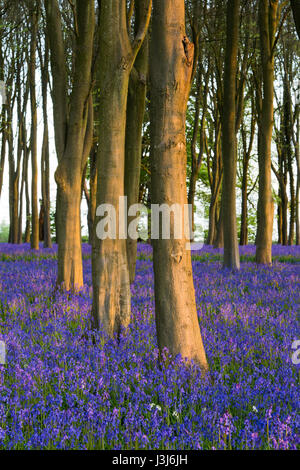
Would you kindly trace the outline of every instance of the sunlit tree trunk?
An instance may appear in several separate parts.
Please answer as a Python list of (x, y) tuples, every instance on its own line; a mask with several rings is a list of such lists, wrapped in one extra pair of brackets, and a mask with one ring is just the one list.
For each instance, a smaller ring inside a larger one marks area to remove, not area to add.
[[(151, 103), (150, 121), (151, 125), (151, 166), (152, 204), (166, 204), (170, 206), (177, 203), (182, 208), (187, 203), (186, 184), (186, 146), (185, 131), (186, 109), (191, 83), (193, 59), (193, 46), (188, 40), (185, 34), (185, 9), (184, 0), (154, 0), (150, 61)], [(176, 239), (174, 217), (170, 217), (170, 239), (163, 239), (160, 231), (159, 239), (153, 239), (156, 322), (158, 345), (161, 352), (166, 346), (172, 355), (180, 354), (185, 358), (196, 361), (205, 372), (208, 367), (200, 331), (196, 308), (190, 252), (186, 245), (190, 237), (183, 234), (181, 238)]]
[[(97, 184), (97, 208), (103, 204), (110, 204), (118, 216), (119, 210), (119, 198), (124, 196), (126, 112), (129, 77), (137, 55), (144, 40), (150, 19), (151, 9), (151, 0), (145, 3), (140, 23), (134, 40), (131, 44), (127, 29), (126, 4), (123, 0), (102, 0), (100, 12), (99, 44), (101, 61), (99, 73), (100, 96), (99, 105), (99, 134)], [(126, 237), (117, 231), (116, 235), (105, 238), (98, 228), (103, 220), (103, 215), (96, 212), (95, 228), (92, 255), (93, 296), (92, 319), (93, 328), (98, 328), (102, 325), (109, 336), (120, 332), (121, 327), (127, 327), (130, 320), (130, 285), (126, 246)]]

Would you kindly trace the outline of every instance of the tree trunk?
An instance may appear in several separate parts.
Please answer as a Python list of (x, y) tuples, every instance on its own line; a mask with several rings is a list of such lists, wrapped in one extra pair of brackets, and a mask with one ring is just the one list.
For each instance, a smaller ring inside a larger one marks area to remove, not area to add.
[(218, 109), (216, 107), (215, 111), (214, 130), (215, 135), (214, 140), (214, 146), (212, 166), (212, 172), (210, 169), (210, 157), (211, 156), (207, 155), (207, 159), (208, 177), (211, 191), (211, 195), (209, 213), (209, 227), (207, 241), (206, 241), (208, 245), (213, 245), (216, 238), (218, 221), (219, 197), (222, 183), (223, 175), (222, 153), (221, 148), (221, 126)]
[(223, 205), (224, 245), (224, 257), (223, 266), (237, 271), (240, 267), (239, 252), (237, 234), (236, 207), (236, 178), (237, 162), (236, 135), (235, 131), (236, 125), (236, 79), (239, 30), (239, 24), (240, 0), (228, 0), (227, 5), (227, 22), (226, 45), (225, 61), (224, 84), (224, 100), (222, 116), (222, 145), (223, 167), (223, 194), (222, 201)]
[[(126, 111), (129, 77), (137, 55), (145, 37), (150, 19), (151, 9), (151, 0), (146, 2), (139, 27), (132, 45), (127, 30), (126, 5), (123, 0), (101, 0), (99, 37), (100, 55), (102, 62), (99, 66), (100, 99), (99, 104), (99, 135), (98, 158), (97, 207), (92, 256), (93, 295), (92, 324), (95, 329), (103, 326), (107, 334), (112, 337), (115, 333), (119, 334), (122, 327), (127, 327), (130, 321), (130, 285), (126, 246), (126, 234), (116, 233), (116, 237), (110, 236), (106, 238), (100, 228), (105, 214), (98, 210), (102, 204), (110, 204), (117, 215), (124, 209), (120, 205), (120, 197), (124, 197), (125, 161), (125, 143)], [(117, 220), (119, 226), (119, 216)]]
[[(15, 164), (13, 142), (12, 117), (12, 110), (10, 109), (8, 113), (9, 127), (8, 133), (9, 133), (8, 139), (9, 155), (8, 153), (9, 165), (9, 199), (10, 219), (9, 242), (13, 244), (17, 244), (19, 239), (18, 234), (18, 215), (19, 193), (19, 185), (20, 163), (19, 159), (20, 155), (19, 148), (18, 149), (18, 160), (16, 166)], [(19, 136), (20, 134), (20, 126), (19, 124)]]
[(248, 148), (246, 141), (246, 132), (243, 124), (241, 130), (243, 145), (243, 164), (242, 187), (242, 198), (241, 219), (240, 242), (241, 246), (248, 244), (248, 175), (249, 163), (255, 135), (256, 122), (254, 98), (252, 96), (252, 109), (251, 128), (249, 141)]
[(7, 135), (6, 124), (6, 117), (5, 119), (6, 114), (5, 110), (2, 110), (1, 119), (1, 133), (2, 137), (1, 146), (0, 167), (0, 198), (1, 196), (3, 184), (3, 180), (5, 164), (6, 152)]
[(300, 245), (300, 221), (299, 208), (300, 180), (300, 127), (300, 122), (299, 115), (300, 117), (299, 108), (300, 105), (298, 103), (298, 107), (296, 119), (296, 126), (295, 145), (295, 149), (297, 168), (297, 174), (296, 197), (296, 245)]
[(58, 156), (58, 165), (55, 175), (57, 186), (56, 222), (58, 245), (58, 269), (57, 284), (64, 286), (65, 290), (82, 288), (83, 282), (83, 277), (81, 243), (81, 233), (80, 210), (83, 173), (92, 144), (93, 136), (93, 106), (91, 94), (92, 89), (91, 78), (91, 71), (93, 54), (94, 26), (95, 6), (93, 0), (77, 0), (76, 5), (77, 32), (75, 41), (72, 83), (73, 86), (68, 105), (67, 100), (68, 96), (66, 62), (66, 54), (59, 7), (57, 0), (45, 0), (48, 33), (51, 55), (51, 65), (53, 80), (53, 103), (56, 151)]
[[(293, 157), (292, 142), (293, 138), (292, 133), (293, 133), (292, 112), (291, 90), (290, 89), (289, 76), (287, 70), (290, 64), (286, 63), (285, 64), (284, 91), (283, 105), (284, 109), (284, 143), (287, 159), (287, 164), (289, 176), (290, 198), (290, 220), (289, 229), (288, 244), (291, 245), (294, 243), (295, 231), (295, 220), (296, 216), (295, 211), (295, 192), (293, 166)], [(288, 55), (287, 60), (291, 59)]]
[(259, 19), (261, 58), (263, 77), (263, 88), (262, 113), (259, 122), (259, 130), (260, 136), (258, 153), (259, 165), (259, 195), (257, 213), (257, 235), (256, 262), (263, 264), (272, 264), (272, 241), (274, 205), (271, 188), (271, 146), (273, 123), (273, 101), (274, 61), (274, 52), (273, 48), (275, 39), (277, 7), (278, 7), (278, 1), (261, 0), (259, 4)]
[(24, 237), (24, 242), (29, 244), (30, 240), (31, 217), (30, 214), (30, 199), (29, 194), (28, 173), (28, 169), (29, 151), (25, 144), (24, 154), (25, 166), (25, 191), (26, 211), (26, 221)]
[(248, 212), (247, 201), (248, 197), (247, 193), (248, 189), (248, 178), (247, 171), (248, 165), (244, 166), (243, 170), (242, 185), (242, 202), (241, 219), (240, 240), (240, 245), (243, 246), (248, 244)]
[[(193, 46), (185, 35), (185, 11), (184, 0), (154, 0), (150, 62), (151, 102), (150, 113), (151, 139), (151, 168), (152, 204), (164, 204), (171, 205), (177, 203), (182, 208), (187, 203), (186, 184), (186, 151), (185, 128), (186, 110), (191, 82), (193, 59)], [(175, 224), (174, 217), (170, 217), (170, 239), (163, 239), (160, 232), (159, 239), (153, 239), (156, 322), (158, 345), (161, 352), (166, 347), (173, 356), (180, 355), (199, 364), (204, 372), (208, 371), (208, 366), (201, 336), (196, 308), (190, 252), (186, 245), (190, 238), (184, 234), (181, 238), (175, 239)]]
[(88, 214), (88, 221), (89, 239), (89, 243), (93, 246), (93, 240), (94, 226), (96, 210), (97, 185), (97, 148), (98, 147), (94, 146), (91, 152), (90, 157), (90, 181), (89, 179), (90, 187), (89, 197)]
[[(191, 207), (192, 213), (192, 219), (191, 223), (192, 227), (192, 240), (195, 229), (194, 217), (195, 213), (195, 204), (196, 186), (204, 152), (205, 140), (205, 124), (207, 108), (207, 100), (210, 66), (209, 63), (205, 77), (205, 84), (203, 88), (202, 83), (202, 67), (199, 66), (196, 85), (197, 93), (195, 107), (195, 112), (192, 138), (191, 145), (191, 160), (192, 166), (189, 184), (188, 199), (188, 203)], [(198, 155), (196, 148), (198, 140), (199, 127), (200, 125), (200, 136), (199, 140), (200, 147)], [(201, 122), (201, 126), (199, 121), (200, 117), (200, 107), (202, 101), (203, 107)], [(195, 38), (198, 35), (194, 34)]]
[[(136, 59), (134, 66), (130, 75), (128, 93), (126, 128), (125, 159), (125, 194), (127, 197), (128, 207), (139, 202), (139, 189), (141, 165), (142, 143), (142, 129), (145, 110), (148, 66), (148, 38), (146, 37)], [(134, 283), (135, 273), (137, 253), (137, 240), (127, 237), (126, 245), (129, 270), (130, 283)], [(135, 31), (137, 34), (137, 28), (140, 22), (141, 14), (149, 0), (144, 0), (141, 2), (137, 2), (135, 8), (136, 12)], [(128, 225), (135, 218), (129, 215), (128, 220)]]
[(48, 93), (48, 85), (49, 49), (48, 42), (46, 38), (44, 57), (44, 61), (43, 62), (42, 52), (39, 47), (40, 63), (41, 67), (42, 83), (43, 118), (44, 129), (43, 138), (41, 160), (41, 176), (42, 202), (44, 210), (43, 229), (43, 234), (44, 248), (52, 248), (50, 216), (50, 168), (49, 145), (48, 115), (47, 113)]
[(31, 227), (32, 227), (31, 238), (31, 248), (35, 250), (39, 250), (39, 225), (38, 202), (38, 176), (37, 153), (37, 114), (36, 91), (36, 54), (37, 42), (38, 20), (37, 2), (35, 2), (32, 8), (33, 8), (30, 14), (30, 26), (31, 30), (30, 47), (30, 54), (28, 67), (29, 69), (30, 94), (31, 112), (31, 159), (32, 169), (31, 192), (31, 218), (32, 222)]
[(223, 248), (224, 246), (224, 233), (223, 214), (223, 205), (222, 201), (223, 197), (223, 189), (222, 187), (222, 192), (220, 206), (219, 215), (217, 224), (217, 228), (215, 234), (214, 242), (213, 244), (214, 248)]

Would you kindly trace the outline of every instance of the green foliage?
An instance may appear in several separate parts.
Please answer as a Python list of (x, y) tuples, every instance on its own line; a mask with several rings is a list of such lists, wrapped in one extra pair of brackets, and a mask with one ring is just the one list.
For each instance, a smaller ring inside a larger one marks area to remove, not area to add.
[(7, 225), (3, 220), (0, 224), (0, 243), (6, 243), (8, 242), (9, 230), (9, 225)]

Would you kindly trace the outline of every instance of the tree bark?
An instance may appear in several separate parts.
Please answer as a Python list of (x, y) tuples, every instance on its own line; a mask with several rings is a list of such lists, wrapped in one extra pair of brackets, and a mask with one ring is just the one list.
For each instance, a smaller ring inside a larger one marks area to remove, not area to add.
[(53, 99), (55, 138), (56, 148), (58, 159), (58, 165), (55, 175), (57, 186), (57, 198), (56, 221), (58, 244), (58, 271), (57, 284), (68, 290), (82, 287), (83, 282), (80, 209), (82, 189), (82, 176), (92, 144), (93, 136), (93, 115), (91, 73), (93, 50), (95, 6), (93, 0), (77, 0), (75, 13), (77, 19), (72, 82), (73, 86), (68, 106), (67, 103), (68, 90), (67, 85), (66, 56), (59, 8), (57, 0), (45, 0), (48, 33), (51, 56), (51, 66), (53, 78)]
[(259, 131), (260, 136), (258, 153), (259, 165), (259, 195), (257, 213), (256, 262), (263, 264), (272, 264), (272, 241), (274, 205), (271, 188), (271, 145), (273, 125), (273, 108), (274, 56), (275, 33), (277, 24), (277, 13), (278, 1), (261, 0), (259, 4), (259, 21), (260, 39), (261, 59), (263, 75), (263, 90), (262, 111), (259, 123)]
[[(101, 62), (99, 73), (100, 94), (99, 109), (99, 128), (97, 200), (97, 208), (103, 204), (111, 204), (118, 216), (120, 197), (124, 196), (125, 158), (125, 142), (126, 112), (129, 78), (134, 62), (142, 44), (149, 24), (151, 12), (151, 0), (145, 3), (140, 23), (133, 43), (130, 42), (127, 28), (126, 5), (123, 0), (101, 0), (99, 40)], [(92, 326), (98, 329), (101, 325), (109, 336), (120, 333), (122, 327), (126, 328), (130, 321), (130, 285), (126, 246), (126, 237), (119, 233), (114, 237), (103, 237), (98, 229), (104, 216), (96, 212), (92, 257), (93, 295), (92, 320)]]
[[(193, 59), (193, 46), (188, 40), (185, 34), (185, 12), (183, 0), (154, 0), (150, 61), (151, 105), (150, 110), (151, 142), (151, 170), (152, 204), (167, 204), (169, 207), (176, 202), (182, 208), (187, 203), (186, 184), (186, 150), (185, 129), (186, 109), (191, 83)], [(208, 366), (201, 336), (196, 308), (190, 252), (185, 245), (190, 239), (185, 235), (178, 239), (175, 238), (175, 226), (174, 217), (170, 217), (170, 239), (163, 239), (161, 234), (153, 242), (156, 322), (158, 345), (161, 352), (166, 347), (174, 357), (178, 354), (190, 361), (198, 363), (204, 372), (208, 371)]]
[(299, 205), (300, 183), (300, 127), (300, 121), (299, 117), (300, 115), (299, 110), (300, 106), (298, 102), (297, 109), (297, 111), (295, 119), (296, 125), (296, 129), (294, 145), (295, 149), (297, 169), (297, 174), (296, 197), (296, 245), (300, 245), (300, 224)]
[[(128, 207), (139, 202), (139, 189), (141, 165), (142, 143), (142, 129), (144, 118), (146, 99), (147, 80), (148, 70), (148, 38), (146, 37), (135, 61), (135, 63), (130, 75), (128, 93), (126, 125), (125, 156), (125, 194), (127, 197)], [(137, 240), (127, 237), (126, 245), (129, 270), (130, 283), (134, 283), (135, 273), (137, 253)], [(137, 33), (137, 28), (140, 22), (142, 13), (149, 0), (143, 0), (135, 3), (135, 12), (136, 18), (135, 25), (135, 33)], [(135, 218), (129, 215), (128, 220), (128, 225)]]
[(248, 148), (246, 141), (246, 132), (243, 125), (241, 130), (243, 145), (243, 164), (242, 187), (241, 221), (240, 240), (240, 245), (242, 246), (248, 244), (248, 175), (249, 163), (254, 140), (255, 134), (256, 121), (255, 114), (255, 106), (253, 96), (252, 98), (252, 108), (251, 127)]
[(39, 47), (40, 63), (41, 67), (42, 83), (43, 118), (43, 123), (44, 127), (41, 160), (41, 179), (42, 201), (44, 210), (43, 229), (43, 240), (45, 248), (52, 248), (50, 216), (50, 167), (49, 144), (48, 111), (47, 113), (48, 93), (48, 82), (49, 78), (48, 74), (49, 60), (49, 45), (46, 37), (45, 44), (44, 61), (42, 56), (42, 52)]
[(38, 202), (38, 176), (37, 153), (37, 113), (36, 90), (36, 54), (37, 42), (38, 20), (38, 3), (35, 2), (30, 13), (30, 29), (31, 33), (30, 42), (29, 71), (30, 93), (31, 115), (31, 162), (32, 168), (31, 191), (31, 218), (32, 222), (31, 225), (32, 229), (31, 236), (31, 248), (35, 250), (39, 250), (39, 225)]
[(236, 124), (236, 82), (239, 28), (240, 0), (228, 0), (227, 5), (227, 21), (226, 44), (225, 60), (224, 83), (224, 101), (222, 117), (222, 145), (223, 167), (223, 196), (222, 201), (223, 205), (224, 243), (224, 257), (223, 266), (237, 271), (240, 267), (239, 252), (237, 234), (236, 207), (236, 179), (237, 161), (236, 134), (235, 130)]

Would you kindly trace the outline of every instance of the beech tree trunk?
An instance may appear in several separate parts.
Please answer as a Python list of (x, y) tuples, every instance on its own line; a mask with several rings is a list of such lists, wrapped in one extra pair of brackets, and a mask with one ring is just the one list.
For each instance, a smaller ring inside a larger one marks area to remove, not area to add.
[(30, 240), (30, 230), (31, 226), (30, 207), (29, 187), (28, 180), (28, 169), (29, 151), (27, 147), (25, 145), (24, 153), (25, 167), (24, 171), (25, 175), (25, 191), (26, 211), (26, 221), (24, 237), (24, 242), (29, 244)]
[(294, 141), (296, 158), (297, 170), (297, 175), (296, 196), (296, 245), (300, 245), (300, 222), (299, 205), (300, 183), (300, 122), (299, 115), (300, 117), (299, 108), (299, 104), (298, 104), (296, 120), (295, 118), (296, 126), (295, 143)]
[(293, 151), (292, 147), (293, 137), (292, 102), (291, 98), (290, 81), (288, 70), (290, 63), (291, 57), (288, 55), (285, 60), (285, 71), (284, 82), (283, 103), (284, 125), (284, 143), (287, 160), (287, 164), (289, 176), (290, 200), (290, 214), (289, 229), (288, 244), (291, 245), (294, 243), (295, 231), (295, 221), (296, 217), (295, 210), (295, 191), (294, 180), (293, 157)]
[[(2, 107), (0, 116), (1, 124), (1, 141), (0, 164), (0, 198), (2, 191), (5, 162), (6, 154), (7, 133), (6, 116), (6, 103), (2, 103)], [(2, 30), (0, 30), (0, 80), (4, 82), (4, 60), (2, 46)]]
[(277, 23), (277, 13), (278, 1), (261, 0), (259, 3), (259, 23), (260, 37), (261, 59), (263, 75), (263, 89), (262, 112), (259, 121), (259, 129), (258, 131), (260, 135), (258, 152), (259, 168), (259, 195), (257, 213), (256, 262), (263, 264), (272, 264), (272, 243), (273, 221), (274, 205), (271, 188), (271, 146), (273, 125), (274, 63), (274, 51), (275, 35)]
[[(151, 138), (151, 168), (152, 204), (165, 204), (169, 206), (176, 203), (182, 207), (187, 204), (186, 181), (186, 148), (185, 129), (186, 109), (191, 83), (193, 59), (193, 46), (185, 36), (185, 9), (184, 0), (154, 0), (150, 62), (151, 103), (150, 112)], [(208, 371), (208, 366), (201, 336), (196, 308), (190, 252), (186, 245), (190, 238), (185, 235), (178, 239), (175, 238), (174, 217), (170, 217), (170, 239), (163, 239), (161, 233), (158, 240), (153, 239), (156, 322), (158, 344), (160, 351), (167, 347), (172, 355), (180, 355), (199, 364), (204, 372)]]
[(221, 200), (219, 214), (216, 231), (215, 234), (214, 242), (213, 244), (214, 248), (223, 248), (224, 246), (224, 232), (223, 213), (223, 205), (222, 201), (223, 197), (223, 189), (222, 187), (222, 191)]
[(39, 250), (39, 225), (38, 202), (38, 176), (37, 153), (37, 113), (36, 90), (36, 54), (37, 42), (38, 20), (38, 3), (35, 1), (30, 12), (30, 22), (31, 30), (30, 47), (29, 70), (30, 92), (31, 114), (31, 161), (32, 169), (31, 192), (31, 219), (32, 221), (31, 226), (32, 230), (31, 235), (31, 248), (35, 250)]
[(47, 113), (48, 93), (48, 84), (49, 76), (48, 78), (49, 56), (49, 46), (46, 38), (45, 44), (44, 61), (43, 59), (42, 52), (39, 47), (40, 63), (41, 67), (42, 83), (43, 116), (43, 122), (44, 128), (41, 159), (41, 176), (42, 202), (44, 210), (43, 231), (43, 240), (45, 248), (52, 248), (50, 217), (50, 167), (49, 144), (49, 140), (48, 117)]
[(241, 130), (243, 145), (243, 163), (242, 186), (242, 193), (241, 216), (240, 243), (241, 246), (248, 244), (248, 175), (249, 163), (254, 140), (255, 134), (256, 121), (255, 112), (255, 104), (252, 96), (252, 108), (251, 127), (249, 140), (248, 147), (246, 140), (246, 132), (243, 124)]
[(91, 94), (92, 89), (91, 78), (91, 71), (93, 52), (95, 6), (93, 0), (76, 0), (76, 7), (77, 31), (76, 33), (72, 82), (73, 86), (68, 104), (67, 102), (68, 95), (66, 65), (66, 54), (63, 36), (60, 11), (57, 0), (45, 0), (48, 33), (51, 56), (51, 66), (53, 78), (53, 100), (55, 139), (58, 161), (58, 165), (55, 175), (57, 186), (57, 198), (56, 221), (58, 245), (58, 271), (57, 284), (68, 290), (82, 287), (83, 283), (80, 210), (82, 187), (82, 176), (92, 144), (93, 134), (93, 110)]
[[(135, 61), (135, 63), (130, 75), (128, 93), (126, 128), (125, 159), (125, 194), (127, 197), (128, 207), (139, 202), (139, 189), (141, 165), (142, 143), (142, 131), (145, 109), (147, 84), (148, 66), (148, 38), (146, 37)], [(137, 240), (127, 237), (126, 247), (129, 270), (130, 283), (134, 283), (135, 273), (137, 253)], [(135, 33), (137, 33), (137, 29), (140, 22), (142, 13), (149, 0), (143, 0), (135, 3)], [(128, 220), (128, 225), (135, 218), (129, 215)]]
[(206, 243), (209, 245), (213, 245), (216, 238), (218, 222), (219, 199), (223, 176), (223, 168), (221, 144), (221, 124), (216, 100), (214, 106), (215, 107), (214, 132), (214, 147), (212, 165), (210, 162), (210, 155), (207, 147), (207, 164), (208, 176), (211, 193), (209, 212), (209, 224), (208, 235)]
[[(191, 143), (191, 163), (192, 163), (188, 195), (188, 202), (192, 208), (192, 231), (195, 232), (195, 225), (194, 221), (195, 209), (195, 205), (196, 187), (199, 173), (203, 158), (206, 138), (205, 129), (207, 106), (207, 100), (210, 69), (210, 64), (208, 64), (205, 76), (203, 77), (202, 66), (199, 66), (196, 85), (197, 91), (195, 106), (195, 110), (193, 132)], [(199, 152), (198, 154), (196, 148), (198, 141), (198, 136), (200, 145)], [(201, 124), (200, 121), (200, 106), (202, 102), (202, 108)], [(205, 81), (204, 87), (201, 83), (204, 77)], [(193, 35), (197, 38), (197, 33)], [(197, 135), (200, 133), (200, 136)]]
[(222, 145), (223, 167), (223, 194), (222, 201), (223, 205), (224, 245), (224, 257), (223, 266), (235, 270), (240, 269), (240, 264), (237, 232), (236, 209), (236, 182), (237, 160), (236, 137), (235, 129), (236, 125), (236, 79), (239, 30), (239, 24), (240, 0), (228, 0), (227, 5), (227, 21), (226, 44), (225, 61), (224, 84), (224, 100), (222, 116)]
[[(100, 98), (99, 103), (99, 128), (97, 200), (97, 208), (103, 204), (110, 204), (116, 212), (117, 218), (117, 228), (119, 224), (119, 198), (124, 196), (125, 162), (125, 145), (126, 111), (129, 79), (132, 68), (146, 34), (150, 19), (151, 11), (151, 0), (145, 2), (140, 21), (134, 41), (131, 44), (127, 29), (126, 4), (123, 0), (102, 0), (100, 12), (99, 44), (102, 61), (99, 67)], [(95, 329), (102, 326), (109, 336), (120, 333), (122, 327), (126, 328), (130, 321), (131, 306), (130, 301), (130, 284), (126, 245), (126, 238), (118, 230), (115, 237), (109, 236), (105, 238), (99, 228), (104, 215), (96, 211), (95, 227), (92, 255), (93, 294), (92, 325)]]

